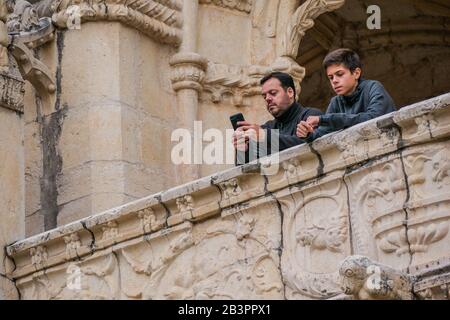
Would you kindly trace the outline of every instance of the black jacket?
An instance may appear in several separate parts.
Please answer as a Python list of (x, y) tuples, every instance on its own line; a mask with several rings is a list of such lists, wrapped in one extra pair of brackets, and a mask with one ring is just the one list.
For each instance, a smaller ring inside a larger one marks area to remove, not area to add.
[[(268, 121), (261, 126), (266, 132), (266, 141), (261, 142), (257, 148), (256, 144), (251, 139), (249, 143), (249, 150), (245, 154), (245, 163), (243, 157), (238, 155), (239, 160), (238, 164), (248, 163), (251, 160), (271, 154), (271, 148), (274, 138), (278, 140), (279, 151), (281, 151), (300, 144), (304, 143), (305, 139), (300, 138), (296, 136), (296, 132), (297, 124), (301, 121), (305, 121), (310, 116), (319, 116), (323, 114), (320, 110), (313, 108), (302, 107), (299, 103), (294, 102), (282, 115), (272, 120)], [(252, 152), (253, 154), (252, 159), (249, 159)], [(272, 129), (278, 129), (278, 132), (277, 132)]]
[(307, 136), (306, 141), (310, 142), (326, 134), (353, 126), (357, 124), (397, 110), (392, 99), (380, 82), (372, 80), (366, 80), (361, 78), (355, 92), (349, 96), (336, 96), (331, 99), (329, 106), (325, 115), (320, 116), (319, 127), (312, 133)]

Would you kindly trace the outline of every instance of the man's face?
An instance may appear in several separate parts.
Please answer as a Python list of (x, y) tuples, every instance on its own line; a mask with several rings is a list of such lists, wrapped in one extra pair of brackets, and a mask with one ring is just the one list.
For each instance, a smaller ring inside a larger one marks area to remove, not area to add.
[(326, 71), (331, 85), (333, 89), (337, 95), (342, 95), (344, 96), (352, 94), (356, 88), (358, 84), (358, 80), (361, 74), (361, 69), (357, 68), (352, 72), (342, 64), (338, 64), (334, 65), (328, 66)]
[(275, 117), (281, 116), (290, 106), (294, 101), (294, 93), (292, 88), (289, 87), (286, 91), (281, 85), (281, 82), (276, 78), (271, 78), (262, 85), (262, 95), (265, 100), (267, 104), (267, 109), (270, 114)]

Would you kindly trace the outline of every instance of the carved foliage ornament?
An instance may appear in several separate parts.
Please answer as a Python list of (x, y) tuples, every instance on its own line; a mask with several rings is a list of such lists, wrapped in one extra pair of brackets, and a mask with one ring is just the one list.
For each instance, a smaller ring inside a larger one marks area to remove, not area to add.
[(199, 3), (202, 4), (211, 4), (216, 6), (234, 10), (241, 11), (246, 13), (250, 13), (252, 9), (252, 2), (255, 0), (200, 0)]
[(53, 22), (60, 28), (67, 28), (73, 25), (77, 18), (81, 22), (89, 20), (105, 20), (120, 21), (133, 27), (141, 31), (151, 37), (163, 43), (178, 45), (181, 43), (181, 30), (182, 20), (179, 6), (176, 2), (170, 1), (139, 0), (130, 2), (127, 0), (95, 0), (91, 1), (81, 0), (59, 0), (52, 3), (52, 10), (54, 13), (52, 17)]
[[(331, 190), (320, 189), (318, 193), (311, 194), (298, 203), (289, 199), (280, 199), (285, 215), (283, 231), (285, 240), (282, 258), (283, 273), (288, 289), (288, 298), (301, 298), (326, 299), (339, 295), (341, 291), (338, 280), (337, 265), (346, 254), (346, 244), (348, 237), (348, 219), (344, 201), (339, 196), (343, 187), (343, 183), (339, 181), (339, 185)], [(313, 266), (317, 259), (325, 255), (330, 263), (322, 272), (317, 272)], [(327, 211), (334, 214), (317, 217), (321, 212), (317, 212), (318, 204), (328, 202), (329, 206)], [(334, 268), (332, 260), (336, 260), (336, 268)], [(302, 221), (302, 217), (307, 218)]]
[(307, 0), (298, 8), (290, 19), (286, 32), (283, 38), (283, 47), (281, 56), (287, 56), (295, 59), (298, 52), (299, 45), (306, 31), (314, 26), (314, 19), (323, 13), (335, 10), (341, 7), (345, 2), (345, 0)]

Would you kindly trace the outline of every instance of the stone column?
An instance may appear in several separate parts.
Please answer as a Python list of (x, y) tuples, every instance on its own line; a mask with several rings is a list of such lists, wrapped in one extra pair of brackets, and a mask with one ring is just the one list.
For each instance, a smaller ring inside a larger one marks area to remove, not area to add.
[[(41, 130), (44, 160), (42, 176), (49, 178), (40, 185), (41, 216), (49, 213), (56, 218), (56, 224), (61, 225), (149, 195), (175, 185), (173, 167), (170, 162), (170, 134), (176, 126), (173, 119), (176, 114), (176, 98), (170, 86), (169, 73), (169, 59), (176, 51), (181, 42), (181, 2), (144, 0), (137, 3), (124, 0), (106, 0), (100, 4), (85, 0), (71, 1), (54, 3), (52, 21), (58, 29), (52, 46), (42, 47), (39, 52), (40, 59), (55, 70), (57, 86), (55, 112), (47, 116)], [(31, 233), (43, 231), (39, 220)], [(47, 224), (45, 230), (56, 226)], [(79, 20), (73, 18), (79, 14)]]
[(178, 115), (178, 126), (188, 129), (191, 133), (191, 150), (193, 154), (191, 157), (192, 164), (183, 165), (182, 169), (178, 170), (177, 183), (185, 183), (200, 177), (199, 165), (201, 159), (199, 156), (202, 151), (200, 141), (194, 141), (194, 121), (198, 120), (198, 103), (199, 93), (202, 89), (201, 84), (204, 78), (207, 65), (207, 60), (196, 53), (197, 49), (197, 39), (198, 35), (197, 26), (199, 4), (198, 0), (185, 0), (183, 7), (183, 37), (179, 53), (172, 57), (170, 63), (173, 69), (171, 78), (174, 91), (177, 93)]
[(22, 117), (23, 111), (23, 81), (15, 74), (9, 70), (7, 48), (7, 36), (5, 24), (7, 14), (4, 1), (0, 0), (0, 300), (7, 299), (18, 299), (19, 296), (13, 281), (9, 278), (8, 273), (12, 271), (13, 264), (5, 255), (5, 246), (25, 237), (24, 183), (23, 121)]

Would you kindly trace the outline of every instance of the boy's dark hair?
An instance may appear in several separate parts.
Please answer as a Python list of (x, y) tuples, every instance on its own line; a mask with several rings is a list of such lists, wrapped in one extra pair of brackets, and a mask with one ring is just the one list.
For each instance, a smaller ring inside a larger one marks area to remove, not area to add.
[(353, 73), (356, 68), (362, 68), (362, 64), (358, 55), (355, 51), (346, 48), (342, 48), (333, 51), (327, 54), (323, 61), (323, 66), (325, 70), (331, 65), (335, 65), (342, 64), (347, 68)]
[(283, 89), (286, 90), (290, 87), (293, 89), (294, 97), (296, 96), (296, 92), (293, 78), (288, 74), (287, 73), (279, 72), (273, 72), (265, 76), (260, 80), (260, 84), (262, 85), (267, 81), (272, 78), (275, 78), (279, 80)]

